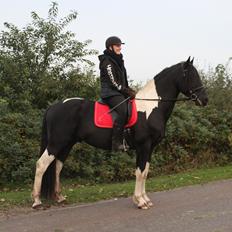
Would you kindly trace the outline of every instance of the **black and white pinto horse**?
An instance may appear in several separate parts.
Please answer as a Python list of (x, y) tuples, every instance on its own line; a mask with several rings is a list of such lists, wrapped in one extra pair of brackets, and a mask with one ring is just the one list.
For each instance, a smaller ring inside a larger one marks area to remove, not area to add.
[[(145, 182), (148, 174), (152, 151), (157, 144), (161, 141), (165, 134), (165, 129), (167, 121), (171, 114), (179, 93), (183, 93), (188, 98), (195, 101), (196, 105), (203, 106), (207, 105), (208, 99), (197, 70), (193, 65), (193, 60), (189, 60), (177, 64), (165, 69), (146, 83), (144, 87), (140, 89), (136, 95), (136, 105), (138, 113), (138, 118), (136, 123), (130, 130), (131, 143), (130, 141), (131, 149), (136, 150), (136, 168), (135, 172), (136, 180), (135, 189), (133, 197), (134, 202), (140, 209), (147, 209), (153, 205), (146, 193), (145, 188)], [(49, 107), (45, 113), (43, 121), (40, 157), (36, 163), (36, 170), (33, 191), (32, 195), (34, 199), (33, 208), (36, 208), (41, 205), (40, 195), (45, 197), (55, 199), (58, 203), (65, 200), (61, 193), (60, 182), (60, 174), (63, 164), (75, 143), (85, 142), (95, 147), (107, 150), (111, 150), (111, 143), (112, 129), (96, 127), (94, 123), (94, 101), (80, 98), (70, 98)]]

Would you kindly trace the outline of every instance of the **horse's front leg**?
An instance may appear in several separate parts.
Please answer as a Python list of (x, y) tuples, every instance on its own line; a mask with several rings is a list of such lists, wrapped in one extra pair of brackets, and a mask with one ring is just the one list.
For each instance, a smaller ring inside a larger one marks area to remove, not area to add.
[(151, 156), (153, 149), (162, 139), (164, 132), (163, 133), (159, 132), (158, 135), (158, 137), (154, 138), (153, 136), (152, 140), (153, 142), (152, 144), (149, 152), (147, 153), (149, 154), (148, 157), (148, 161), (149, 161), (146, 165), (145, 170), (144, 177), (142, 181), (142, 196), (148, 206), (151, 207), (153, 206), (153, 204), (149, 197), (147, 196), (146, 189), (146, 181), (149, 170), (149, 163), (151, 159)]
[(136, 181), (134, 194), (133, 199), (134, 203), (137, 204), (138, 208), (143, 209), (147, 209), (151, 206), (153, 205), (151, 201), (146, 194), (145, 189), (145, 181), (147, 177), (149, 169), (149, 165), (151, 149), (150, 143), (149, 141), (147, 142), (141, 146), (139, 146), (136, 150), (137, 155), (136, 164), (137, 167), (135, 173), (136, 177)]
[(145, 192), (145, 181), (148, 173), (149, 167), (149, 162), (147, 162), (144, 170), (142, 172), (141, 170), (138, 166), (135, 172), (136, 177), (136, 181), (135, 188), (133, 199), (134, 203), (137, 204), (138, 208), (143, 209), (147, 209), (151, 206), (151, 202), (149, 198), (147, 196)]
[(147, 163), (147, 167), (146, 172), (142, 181), (142, 196), (148, 206), (151, 207), (153, 206), (153, 204), (149, 197), (147, 195), (146, 190), (146, 186), (145, 188), (146, 183), (147, 175), (149, 171), (149, 163)]

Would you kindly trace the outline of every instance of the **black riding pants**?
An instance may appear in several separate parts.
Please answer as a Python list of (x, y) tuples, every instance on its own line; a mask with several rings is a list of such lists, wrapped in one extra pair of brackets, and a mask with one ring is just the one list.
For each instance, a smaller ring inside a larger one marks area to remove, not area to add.
[[(125, 101), (125, 102), (121, 104), (113, 110), (117, 112), (117, 118), (116, 118), (114, 123), (115, 125), (120, 127), (123, 128), (127, 121), (127, 107), (128, 101)], [(103, 99), (106, 104), (110, 106), (110, 108), (112, 108), (124, 100), (125, 100), (125, 97), (122, 95), (115, 95), (117, 96), (113, 96), (106, 98)]]

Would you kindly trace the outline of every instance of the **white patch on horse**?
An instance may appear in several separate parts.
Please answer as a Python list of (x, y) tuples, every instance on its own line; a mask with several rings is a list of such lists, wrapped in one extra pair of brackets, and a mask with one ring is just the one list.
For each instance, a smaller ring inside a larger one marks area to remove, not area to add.
[(142, 181), (142, 196), (145, 201), (146, 201), (149, 206), (153, 206), (153, 204), (150, 199), (147, 195), (146, 193), (146, 189), (145, 186), (148, 173), (150, 165), (147, 161), (146, 166), (144, 172), (145, 172), (144, 177)]
[[(137, 94), (136, 93), (136, 98), (154, 99), (160, 98), (158, 95), (156, 88), (154, 79), (148, 81), (147, 82), (143, 88), (139, 90)], [(146, 113), (146, 118), (148, 118), (152, 111), (155, 107), (158, 107), (158, 101), (150, 101), (140, 100), (136, 100), (136, 105), (137, 111), (144, 112)]]
[(72, 98), (68, 98), (63, 101), (63, 103), (67, 102), (67, 101), (75, 99), (82, 100), (85, 98), (78, 97), (74, 97)]
[(135, 172), (136, 178), (135, 190), (134, 195), (139, 207), (146, 204), (146, 197), (144, 200), (145, 190), (145, 181), (147, 177), (149, 169), (149, 162), (147, 162), (145, 168), (143, 172), (141, 172), (140, 168), (137, 168)]
[(141, 196), (143, 192), (144, 194), (145, 190), (144, 188), (143, 190), (143, 180), (147, 178), (148, 173), (149, 169), (149, 162), (147, 162), (145, 168), (143, 172), (142, 173), (139, 167), (137, 168), (135, 173), (136, 177), (136, 182), (135, 195), (137, 196)]
[(55, 189), (56, 199), (58, 203), (60, 203), (64, 201), (65, 199), (65, 198), (61, 193), (60, 177), (60, 173), (63, 167), (63, 162), (59, 161), (61, 160), (56, 160), (56, 176)]
[(33, 193), (34, 201), (33, 208), (41, 204), (40, 197), (39, 199), (41, 188), (41, 184), (43, 175), (45, 172), (47, 168), (52, 162), (55, 158), (55, 156), (53, 155), (49, 155), (47, 150), (46, 148), (44, 152), (36, 163), (36, 170), (34, 184)]
[(60, 173), (63, 167), (63, 162), (59, 161), (61, 160), (56, 160), (56, 179), (55, 192), (59, 194), (60, 192)]

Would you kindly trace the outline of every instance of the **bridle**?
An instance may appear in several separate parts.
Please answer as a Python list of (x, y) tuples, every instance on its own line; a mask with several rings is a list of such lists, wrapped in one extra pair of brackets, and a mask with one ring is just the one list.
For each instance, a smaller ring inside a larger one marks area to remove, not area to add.
[(189, 99), (193, 101), (195, 101), (199, 100), (199, 98), (197, 94), (196, 93), (196, 92), (200, 93), (206, 88), (202, 85), (203, 86), (200, 86), (192, 90), (189, 90), (190, 95)]
[[(199, 97), (198, 97), (201, 92), (205, 89), (203, 85), (199, 86), (193, 89), (189, 88), (189, 89), (186, 94), (186, 96), (188, 92), (190, 96), (188, 98), (190, 99), (188, 100), (197, 101), (201, 102), (200, 101)], [(185, 69), (184, 64), (185, 63), (181, 63), (182, 68), (183, 72), (183, 77), (188, 80), (187, 85), (190, 86), (189, 78), (187, 78), (187, 74), (186, 74), (188, 71), (188, 69)], [(198, 93), (198, 94), (195, 93), (199, 92)]]
[[(160, 97), (158, 98), (148, 98), (150, 99), (144, 98), (134, 98), (137, 100), (151, 101), (168, 102), (186, 101), (190, 101), (188, 100), (195, 101), (199, 101), (200, 103), (200, 100), (197, 94), (195, 93), (200, 93), (206, 88), (202, 85), (192, 89), (189, 88), (189, 89), (186, 94), (187, 95), (188, 93), (189, 97), (177, 98), (169, 98), (165, 99)], [(186, 78), (186, 74), (188, 71), (189, 70), (185, 69), (183, 63), (181, 63), (182, 67), (183, 77)], [(189, 87), (189, 83), (188, 81), (188, 85)]]

